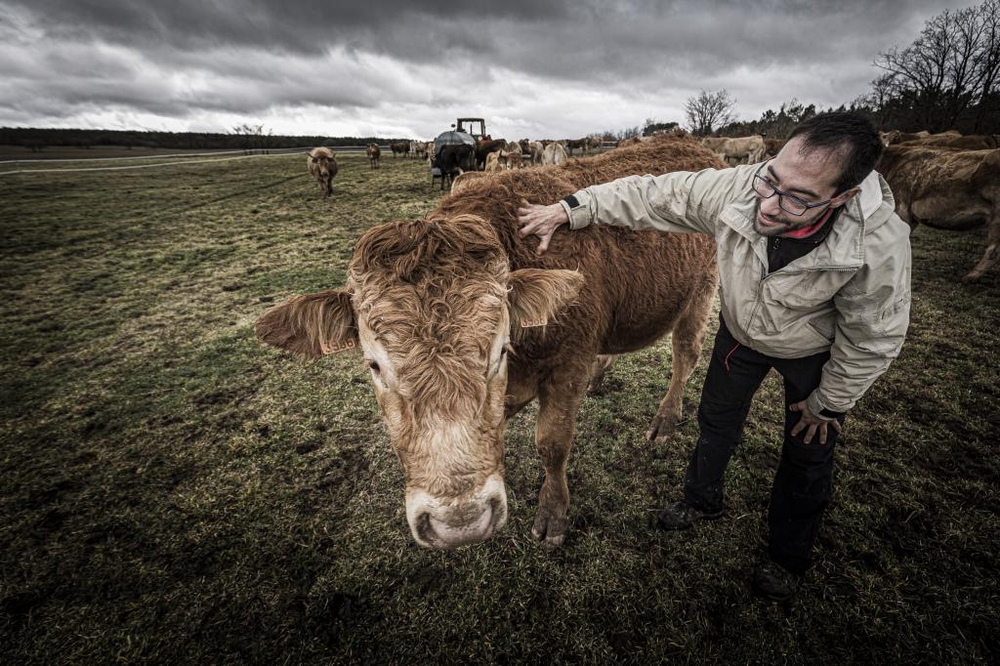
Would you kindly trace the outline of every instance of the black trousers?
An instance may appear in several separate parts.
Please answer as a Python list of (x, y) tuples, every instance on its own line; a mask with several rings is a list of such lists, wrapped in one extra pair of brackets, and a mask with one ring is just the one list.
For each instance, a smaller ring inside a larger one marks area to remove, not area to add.
[(822, 367), (829, 358), (829, 352), (796, 359), (782, 359), (770, 357), (743, 346), (735, 341), (721, 319), (703, 389), (698, 415), (700, 435), (689, 464), (684, 483), (685, 500), (691, 505), (704, 511), (717, 511), (723, 507), (723, 475), (732, 455), (740, 441), (752, 398), (772, 367), (784, 377), (785, 420), (782, 453), (772, 488), (768, 517), (770, 558), (790, 571), (801, 575), (810, 567), (812, 547), (823, 513), (832, 499), (833, 453), (838, 433), (828, 426), (826, 445), (820, 445), (816, 434), (809, 445), (803, 442), (804, 430), (794, 437), (790, 432), (802, 414), (788, 410), (789, 405), (806, 399), (820, 383)]

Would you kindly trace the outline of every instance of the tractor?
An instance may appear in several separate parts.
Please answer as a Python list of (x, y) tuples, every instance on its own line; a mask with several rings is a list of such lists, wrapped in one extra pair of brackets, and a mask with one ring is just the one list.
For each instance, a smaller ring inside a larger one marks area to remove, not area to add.
[(485, 120), (481, 118), (459, 118), (452, 125), (453, 129), (442, 133), (435, 138), (431, 166), (432, 186), (436, 178), (443, 178), (442, 171), (435, 165), (442, 146), (449, 145), (467, 144), (475, 148), (477, 142), (487, 137), (486, 132)]

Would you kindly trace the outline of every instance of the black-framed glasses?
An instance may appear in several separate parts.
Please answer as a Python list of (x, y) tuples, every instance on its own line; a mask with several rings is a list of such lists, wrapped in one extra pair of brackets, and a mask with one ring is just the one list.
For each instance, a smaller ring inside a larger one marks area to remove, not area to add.
[(809, 203), (794, 195), (776, 188), (766, 177), (760, 175), (761, 170), (768, 164), (764, 163), (758, 169), (753, 178), (752, 187), (756, 194), (765, 199), (777, 195), (779, 208), (790, 215), (801, 216), (810, 210), (830, 204), (833, 198), (821, 202)]

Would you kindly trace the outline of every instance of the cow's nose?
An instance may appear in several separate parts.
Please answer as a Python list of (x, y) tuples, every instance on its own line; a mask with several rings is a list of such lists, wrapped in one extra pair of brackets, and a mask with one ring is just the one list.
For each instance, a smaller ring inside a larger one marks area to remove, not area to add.
[(459, 498), (439, 498), (419, 490), (409, 490), (407, 494), (407, 519), (414, 538), (418, 544), (426, 547), (446, 549), (484, 541), (505, 524), (507, 516), (506, 494), (502, 476), (494, 474), (474, 494)]
[(463, 516), (458, 520), (453, 520), (453, 516), (449, 516), (444, 519), (437, 518), (429, 511), (421, 513), (416, 520), (415, 535), (419, 543), (437, 548), (448, 549), (484, 541), (490, 538), (505, 519), (506, 511), (499, 499), (493, 498), (473, 516), (466, 506), (462, 512)]

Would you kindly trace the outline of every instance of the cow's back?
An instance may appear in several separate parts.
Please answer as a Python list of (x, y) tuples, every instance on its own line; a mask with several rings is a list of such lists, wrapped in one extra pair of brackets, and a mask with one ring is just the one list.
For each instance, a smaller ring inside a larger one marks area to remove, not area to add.
[(507, 253), (511, 269), (532, 268), (562, 268), (582, 271), (587, 282), (575, 305), (561, 315), (556, 324), (526, 334), (518, 350), (538, 360), (569, 351), (611, 353), (631, 351), (647, 346), (672, 328), (691, 300), (716, 287), (715, 240), (702, 234), (673, 234), (649, 230), (643, 231), (597, 224), (574, 232), (557, 231), (544, 255), (536, 256), (537, 237), (520, 238), (515, 214), (521, 199), (542, 204), (553, 203), (583, 187), (634, 174), (658, 174), (681, 170), (690, 171), (722, 166), (715, 156), (692, 140), (666, 136), (642, 144), (607, 152), (594, 158), (569, 160), (565, 165), (487, 175), (475, 180), (473, 192), (468, 188), (444, 198), (430, 217), (445, 217), (471, 213), (490, 221)]

